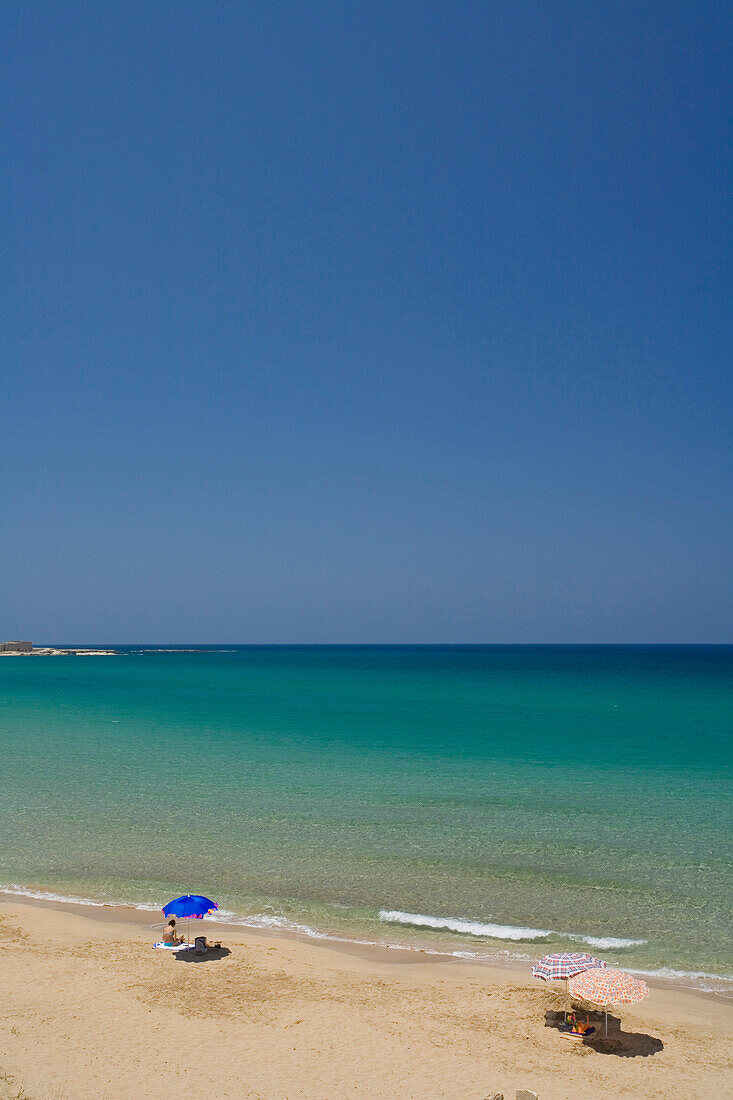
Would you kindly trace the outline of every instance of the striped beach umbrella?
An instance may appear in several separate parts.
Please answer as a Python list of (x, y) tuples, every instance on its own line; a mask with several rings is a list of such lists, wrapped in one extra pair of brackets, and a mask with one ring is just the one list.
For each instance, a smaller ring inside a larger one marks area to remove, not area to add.
[(607, 1036), (607, 1017), (609, 1005), (630, 1004), (640, 1002), (649, 995), (649, 989), (646, 983), (621, 970), (604, 967), (589, 969), (579, 973), (568, 982), (572, 995), (599, 1006), (605, 1009), (605, 1030)]
[(584, 971), (594, 968), (603, 968), (607, 964), (587, 953), (555, 953), (544, 957), (532, 966), (532, 976), (547, 981), (561, 980), (565, 981)]
[(604, 962), (586, 953), (557, 953), (545, 956), (532, 966), (532, 976), (545, 981), (565, 981), (566, 1004), (565, 1008), (566, 1014), (569, 1006), (568, 980), (576, 975), (592, 968), (602, 968), (606, 966)]

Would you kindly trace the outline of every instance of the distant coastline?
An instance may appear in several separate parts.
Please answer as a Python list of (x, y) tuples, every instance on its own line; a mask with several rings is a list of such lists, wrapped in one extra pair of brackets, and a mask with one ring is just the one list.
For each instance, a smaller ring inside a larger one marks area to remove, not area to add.
[[(122, 655), (131, 651), (129, 647), (67, 646), (41, 646), (35, 645), (29, 640), (0, 641), (0, 656), (102, 656)], [(165, 653), (172, 652), (193, 653), (204, 652), (198, 648), (186, 648), (180, 647), (168, 648), (145, 647), (141, 650), (131, 650), (135, 652), (143, 652), (147, 651)]]
[(70, 648), (40, 647), (34, 647), (29, 650), (8, 650), (0, 649), (0, 657), (21, 657), (44, 656), (97, 656), (118, 655), (119, 651), (112, 649)]

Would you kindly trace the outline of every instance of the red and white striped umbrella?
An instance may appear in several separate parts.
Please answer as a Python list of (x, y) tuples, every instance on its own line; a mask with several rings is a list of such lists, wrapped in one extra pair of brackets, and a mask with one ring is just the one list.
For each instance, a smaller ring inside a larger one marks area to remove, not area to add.
[(584, 971), (594, 968), (605, 967), (605, 963), (587, 953), (556, 953), (542, 957), (532, 968), (532, 976), (546, 981), (567, 980)]
[(607, 966), (604, 962), (586, 953), (566, 953), (560, 952), (545, 956), (532, 966), (532, 976), (545, 981), (564, 981), (566, 998), (565, 1013), (569, 1011), (568, 979), (588, 969)]

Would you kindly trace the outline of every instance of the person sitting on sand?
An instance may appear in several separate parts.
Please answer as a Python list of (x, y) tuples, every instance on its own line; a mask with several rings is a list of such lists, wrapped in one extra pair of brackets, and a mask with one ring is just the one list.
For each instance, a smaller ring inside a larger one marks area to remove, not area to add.
[(163, 934), (163, 943), (168, 946), (176, 946), (182, 944), (184, 941), (184, 937), (177, 934), (176, 927), (176, 921), (175, 917), (171, 917), (168, 922)]

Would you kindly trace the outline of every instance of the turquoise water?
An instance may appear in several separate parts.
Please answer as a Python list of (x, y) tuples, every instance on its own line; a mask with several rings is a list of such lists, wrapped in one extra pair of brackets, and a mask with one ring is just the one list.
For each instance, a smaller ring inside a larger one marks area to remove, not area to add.
[[(536, 957), (555, 947), (590, 950), (611, 962), (638, 970), (733, 976), (731, 935), (731, 756), (733, 647), (562, 647), (249, 647), (186, 653), (125, 649), (116, 657), (0, 658), (0, 745), (2, 766), (0, 885), (26, 891), (156, 907), (183, 891), (204, 892), (247, 923), (306, 927), (317, 933), (476, 954)], [(717, 978), (689, 979), (717, 989)]]

